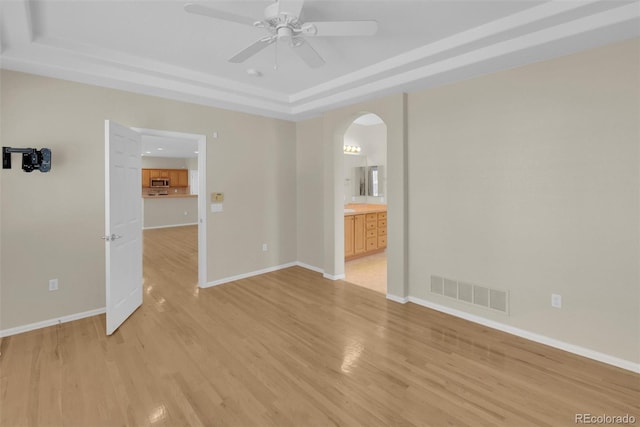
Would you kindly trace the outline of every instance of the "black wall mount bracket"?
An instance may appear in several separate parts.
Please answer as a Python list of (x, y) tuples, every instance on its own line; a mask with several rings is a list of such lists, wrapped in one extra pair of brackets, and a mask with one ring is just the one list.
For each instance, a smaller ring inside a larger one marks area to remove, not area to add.
[(51, 168), (51, 150), (47, 148), (43, 148), (40, 150), (33, 148), (22, 148), (2, 147), (2, 169), (11, 169), (11, 153), (22, 153), (22, 169), (26, 172), (31, 172), (35, 169), (37, 169), (41, 172), (49, 172)]

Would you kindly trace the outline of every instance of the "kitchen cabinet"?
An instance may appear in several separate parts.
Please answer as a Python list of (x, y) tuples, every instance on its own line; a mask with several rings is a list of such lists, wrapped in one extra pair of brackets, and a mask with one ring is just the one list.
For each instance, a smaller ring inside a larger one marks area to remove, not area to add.
[(189, 185), (189, 171), (186, 169), (181, 169), (179, 170), (178, 171), (178, 177), (177, 186), (180, 187), (188, 187)]
[(142, 188), (149, 188), (150, 186), (150, 180), (151, 176), (150, 171), (149, 169), (142, 169)]
[(351, 259), (383, 251), (387, 245), (386, 237), (387, 233), (386, 212), (376, 212), (378, 213), (356, 214), (345, 215), (345, 259)]
[(148, 170), (150, 174), (150, 178), (168, 178), (169, 176), (168, 170), (162, 169), (146, 169)]
[(150, 188), (150, 180), (153, 178), (168, 178), (170, 182), (170, 188), (186, 188), (189, 184), (189, 171), (186, 169), (142, 169), (142, 188)]
[(178, 181), (178, 170), (172, 169), (170, 170), (168, 170), (169, 180), (170, 186), (171, 188), (179, 186), (177, 185)]

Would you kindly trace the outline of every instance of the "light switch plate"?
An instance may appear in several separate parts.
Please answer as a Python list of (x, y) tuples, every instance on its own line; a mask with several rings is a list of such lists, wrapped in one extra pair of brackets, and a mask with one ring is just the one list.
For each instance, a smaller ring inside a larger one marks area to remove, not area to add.
[(223, 204), (221, 203), (212, 203), (211, 206), (211, 212), (223, 212)]

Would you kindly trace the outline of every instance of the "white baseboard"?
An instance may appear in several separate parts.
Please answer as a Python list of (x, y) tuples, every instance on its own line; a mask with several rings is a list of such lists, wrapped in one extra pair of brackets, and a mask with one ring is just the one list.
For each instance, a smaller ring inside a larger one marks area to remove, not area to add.
[(177, 227), (187, 226), (198, 225), (197, 221), (196, 223), (177, 224), (171, 225), (156, 226), (148, 227), (143, 227), (143, 230), (154, 229), (170, 228)]
[(409, 297), (408, 300), (413, 303), (429, 308), (485, 326), (523, 338), (559, 349), (591, 359), (611, 365), (634, 372), (640, 373), (640, 364), (579, 346), (518, 328), (445, 306), (415, 297)]
[(334, 275), (328, 274), (324, 272), (324, 269), (304, 263), (298, 261), (296, 264), (301, 267), (308, 269), (312, 271), (317, 272), (323, 275), (323, 278), (325, 278), (333, 281), (345, 279), (346, 275), (344, 274)]
[(392, 301), (403, 304), (409, 302), (409, 297), (401, 297), (391, 294), (386, 293), (386, 298)]
[(321, 268), (317, 267), (298, 261), (297, 260), (296, 265), (309, 270), (322, 274), (324, 274), (324, 270)]
[(2, 330), (0, 330), (0, 337), (5, 337), (22, 333), (55, 325), (85, 318), (105, 313), (107, 308), (100, 308), (98, 309), (92, 310), (47, 320)]
[(267, 273), (298, 265), (297, 262), (291, 262), (289, 263), (283, 264), (259, 270), (228, 277), (216, 280), (207, 283), (201, 288), (206, 288), (216, 286), (227, 283)]

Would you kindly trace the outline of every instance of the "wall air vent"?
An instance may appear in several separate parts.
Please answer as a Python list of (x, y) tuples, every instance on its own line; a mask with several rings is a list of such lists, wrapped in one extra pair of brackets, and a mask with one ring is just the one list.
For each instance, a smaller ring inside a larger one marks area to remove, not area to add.
[(435, 276), (431, 276), (430, 289), (431, 292), (434, 293), (441, 295), (443, 294), (443, 278), (441, 277)]
[(430, 278), (430, 292), (473, 305), (508, 314), (508, 305), (509, 295), (507, 291), (490, 288), (439, 276), (432, 275)]
[(458, 297), (458, 286), (456, 281), (446, 278), (444, 278), (444, 295), (451, 298), (457, 299)]
[(458, 299), (465, 302), (469, 303), (473, 303), (473, 285), (468, 283), (462, 282), (458, 282)]

